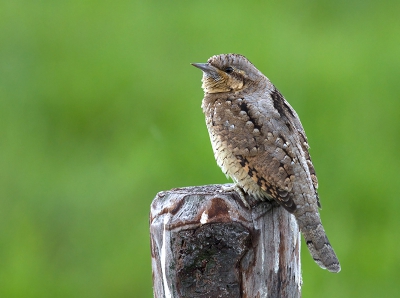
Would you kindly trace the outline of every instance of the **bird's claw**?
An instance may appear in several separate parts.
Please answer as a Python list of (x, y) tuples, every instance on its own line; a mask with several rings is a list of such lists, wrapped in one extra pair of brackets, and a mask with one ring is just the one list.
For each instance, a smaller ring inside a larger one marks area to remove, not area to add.
[(243, 189), (238, 184), (234, 183), (235, 184), (226, 185), (222, 185), (221, 190), (221, 191), (228, 192), (235, 191), (239, 196), (244, 205), (249, 209), (251, 209), (251, 208), (245, 197), (245, 193)]

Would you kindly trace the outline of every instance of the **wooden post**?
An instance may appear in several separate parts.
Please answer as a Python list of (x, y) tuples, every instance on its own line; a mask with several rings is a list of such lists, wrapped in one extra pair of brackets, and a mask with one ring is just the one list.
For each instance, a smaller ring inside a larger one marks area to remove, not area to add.
[(252, 207), (251, 210), (245, 207), (236, 192), (224, 192), (219, 184), (196, 187), (178, 188), (158, 193), (151, 205), (150, 224), (154, 298), (212, 298), (297, 297), (301, 297), (300, 236), (299, 229), (294, 217), (281, 207), (267, 202), (257, 203), (251, 197), (247, 197)]

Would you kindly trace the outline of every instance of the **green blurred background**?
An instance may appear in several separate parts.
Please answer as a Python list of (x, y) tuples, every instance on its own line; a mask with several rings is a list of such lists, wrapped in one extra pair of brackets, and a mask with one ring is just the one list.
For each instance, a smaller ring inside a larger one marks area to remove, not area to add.
[(320, 270), (302, 245), (303, 297), (400, 297), (399, 209), (400, 125), (400, 1), (192, 1), (1, 1), (0, 10), (0, 297), (152, 297), (152, 285), (148, 222), (149, 206), (157, 192), (177, 187), (228, 182), (214, 161), (200, 105), (203, 93), (200, 87), (201, 71), (190, 66), (189, 62), (204, 62), (214, 54), (233, 52), (244, 54), (276, 85), (300, 115), (311, 146), (311, 154), (319, 177), (323, 222), (342, 265), (342, 272), (336, 275)]

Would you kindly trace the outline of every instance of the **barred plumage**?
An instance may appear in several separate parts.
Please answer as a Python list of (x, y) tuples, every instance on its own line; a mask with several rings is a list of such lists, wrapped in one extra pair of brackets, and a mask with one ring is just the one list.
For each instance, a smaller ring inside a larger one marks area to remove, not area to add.
[(252, 64), (244, 56), (236, 54), (224, 54), (211, 57), (207, 63), (193, 63), (203, 71), (202, 87), (205, 93), (202, 106), (214, 153), (217, 163), (225, 174), (229, 175), (240, 188), (259, 200), (275, 200), (288, 211), (294, 214), (312, 256), (319, 266), (332, 272), (340, 272), (340, 265), (322, 226), (318, 209), (320, 205), (317, 191), (318, 185), (316, 174), (310, 157), (306, 135), (297, 114), (271, 82)]

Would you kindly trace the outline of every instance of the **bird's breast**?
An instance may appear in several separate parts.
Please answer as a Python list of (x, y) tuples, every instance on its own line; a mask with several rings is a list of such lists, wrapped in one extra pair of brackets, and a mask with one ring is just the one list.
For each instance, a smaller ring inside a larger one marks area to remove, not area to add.
[(261, 130), (262, 126), (257, 119), (251, 117), (248, 104), (243, 98), (225, 98), (221, 97), (209, 102), (203, 102), (203, 107), (206, 117), (206, 122), (215, 158), (217, 163), (225, 174), (229, 176), (247, 192), (260, 199), (265, 196), (257, 182), (257, 178), (249, 174), (250, 168), (243, 163), (242, 157), (256, 156), (262, 149), (260, 146)]

